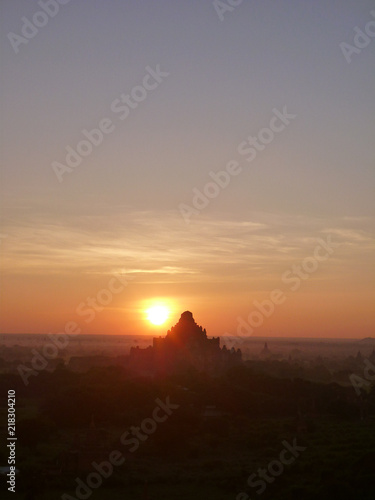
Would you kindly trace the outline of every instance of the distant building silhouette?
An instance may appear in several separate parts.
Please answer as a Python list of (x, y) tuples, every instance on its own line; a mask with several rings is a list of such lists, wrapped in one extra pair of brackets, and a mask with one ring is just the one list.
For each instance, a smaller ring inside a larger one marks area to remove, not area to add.
[(260, 355), (260, 356), (262, 359), (266, 359), (270, 357), (271, 357), (272, 354), (268, 347), (268, 343), (266, 342), (265, 341), (264, 347), (261, 352)]
[(168, 331), (166, 337), (153, 338), (153, 346), (143, 349), (136, 347), (131, 347), (130, 354), (129, 367), (134, 370), (145, 372), (169, 373), (194, 368), (201, 371), (207, 371), (214, 372), (231, 365), (240, 363), (242, 359), (242, 355), (240, 349), (234, 349), (228, 350), (225, 346), (221, 349), (219, 337), (208, 338), (206, 331), (196, 323), (190, 311), (185, 311), (181, 316), (177, 324)]

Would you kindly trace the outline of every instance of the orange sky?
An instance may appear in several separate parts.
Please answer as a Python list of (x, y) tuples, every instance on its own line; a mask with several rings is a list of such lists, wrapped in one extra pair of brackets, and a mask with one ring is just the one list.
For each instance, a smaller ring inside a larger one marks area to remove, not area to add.
[[(374, 337), (374, 164), (375, 152), (374, 39), (348, 56), (342, 53), (342, 43), (355, 44), (356, 30), (373, 24), (373, 0), (331, 2), (316, 0), (309, 2), (240, 2), (220, 17), (211, 2), (113, 2), (69, 2), (30, 38), (14, 48), (25, 19), (38, 19), (39, 2), (3, 0), (1, 20), (3, 35), (1, 84), (0, 281), (0, 332), (58, 333), (68, 321), (76, 321), (84, 333), (138, 334), (162, 334), (188, 309), (210, 335), (236, 334), (239, 329), (261, 336)], [(160, 328), (145, 321), (145, 309), (159, 300), (172, 309), (169, 320)], [(277, 302), (261, 313), (256, 305), (272, 298)], [(318, 248), (320, 240), (333, 242), (332, 251)], [(127, 276), (127, 287), (113, 276)]]
[[(188, 228), (182, 227), (176, 214), (135, 212), (130, 217), (119, 214), (111, 219), (112, 228), (97, 231), (100, 221), (86, 217), (78, 230), (74, 219), (64, 225), (43, 221), (31, 229), (18, 224), (17, 231), (9, 227), (8, 236), (2, 241), (3, 259), (1, 312), (3, 332), (58, 332), (67, 321), (76, 321), (84, 333), (141, 334), (164, 334), (184, 310), (191, 310), (199, 323), (206, 327), (209, 335), (242, 334), (269, 336), (365, 337), (370, 335), (373, 322), (371, 265), (373, 244), (369, 235), (366, 220), (338, 219), (334, 220), (254, 214), (251, 221), (214, 221), (204, 218)], [(170, 317), (164, 325), (158, 327), (150, 324), (145, 317), (145, 310), (155, 303), (163, 303), (171, 309)], [(245, 321), (249, 325), (246, 330), (238, 327)], [(270, 306), (270, 297), (278, 299)]]

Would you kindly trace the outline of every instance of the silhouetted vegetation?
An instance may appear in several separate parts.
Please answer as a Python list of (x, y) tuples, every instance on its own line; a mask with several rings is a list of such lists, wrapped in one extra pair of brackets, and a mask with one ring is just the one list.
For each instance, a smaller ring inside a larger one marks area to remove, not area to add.
[[(274, 499), (313, 498), (330, 499), (337, 495), (344, 499), (369, 500), (374, 489), (373, 469), (375, 456), (375, 387), (364, 396), (357, 396), (352, 387), (343, 387), (334, 383), (324, 384), (296, 378), (275, 378), (243, 364), (215, 376), (193, 370), (182, 374), (151, 378), (131, 375), (124, 367), (93, 368), (85, 373), (73, 373), (61, 366), (52, 373), (43, 372), (31, 379), (27, 390), (19, 383), (20, 377), (4, 374), (0, 375), (0, 388), (17, 387), (17, 466), (20, 471), (17, 490), (23, 495), (36, 476), (41, 478), (36, 487), (35, 499), (48, 490), (48, 499), (59, 498), (64, 491), (74, 494), (76, 476), (85, 479), (90, 469), (91, 460), (99, 462), (113, 450), (120, 450), (126, 459), (93, 495), (94, 499), (115, 498), (144, 498), (145, 480), (153, 498), (208, 498), (213, 500), (236, 497), (239, 492), (245, 491), (254, 496), (255, 491), (247, 486), (248, 476), (278, 457), (284, 439), (291, 442), (296, 438), (307, 449), (273, 484), (269, 484), (261, 497)], [(133, 454), (120, 441), (121, 435), (132, 426), (138, 426), (144, 418), (151, 417), (157, 398), (164, 400), (168, 397), (180, 407), (144, 441)], [(81, 458), (87, 456), (86, 466)]]

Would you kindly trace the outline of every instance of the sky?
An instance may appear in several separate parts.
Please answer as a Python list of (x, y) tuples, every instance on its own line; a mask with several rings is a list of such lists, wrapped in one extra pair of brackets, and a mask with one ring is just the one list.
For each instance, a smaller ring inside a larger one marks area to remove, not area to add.
[[(5, 333), (58, 333), (71, 320), (78, 324), (82, 333), (162, 335), (188, 309), (209, 336), (242, 335), (285, 337), (361, 338), (374, 335), (374, 248), (375, 2), (366, 0), (197, 1), (106, 0), (52, 1), (1, 0), (1, 121), (0, 332)], [(165, 325), (155, 326), (145, 320), (145, 309), (156, 304), (165, 304), (171, 313)]]

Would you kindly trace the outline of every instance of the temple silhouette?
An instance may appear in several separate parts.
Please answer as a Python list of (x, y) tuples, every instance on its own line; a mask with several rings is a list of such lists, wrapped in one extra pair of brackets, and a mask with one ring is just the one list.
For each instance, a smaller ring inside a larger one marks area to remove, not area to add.
[(220, 337), (207, 338), (206, 330), (196, 323), (190, 311), (185, 311), (181, 316), (177, 324), (168, 331), (165, 337), (153, 338), (153, 345), (147, 348), (131, 347), (129, 363), (130, 370), (146, 373), (167, 373), (180, 372), (193, 368), (200, 371), (205, 371), (213, 373), (217, 372), (232, 365), (242, 363), (242, 354), (240, 349), (227, 349), (225, 345), (220, 348)]

